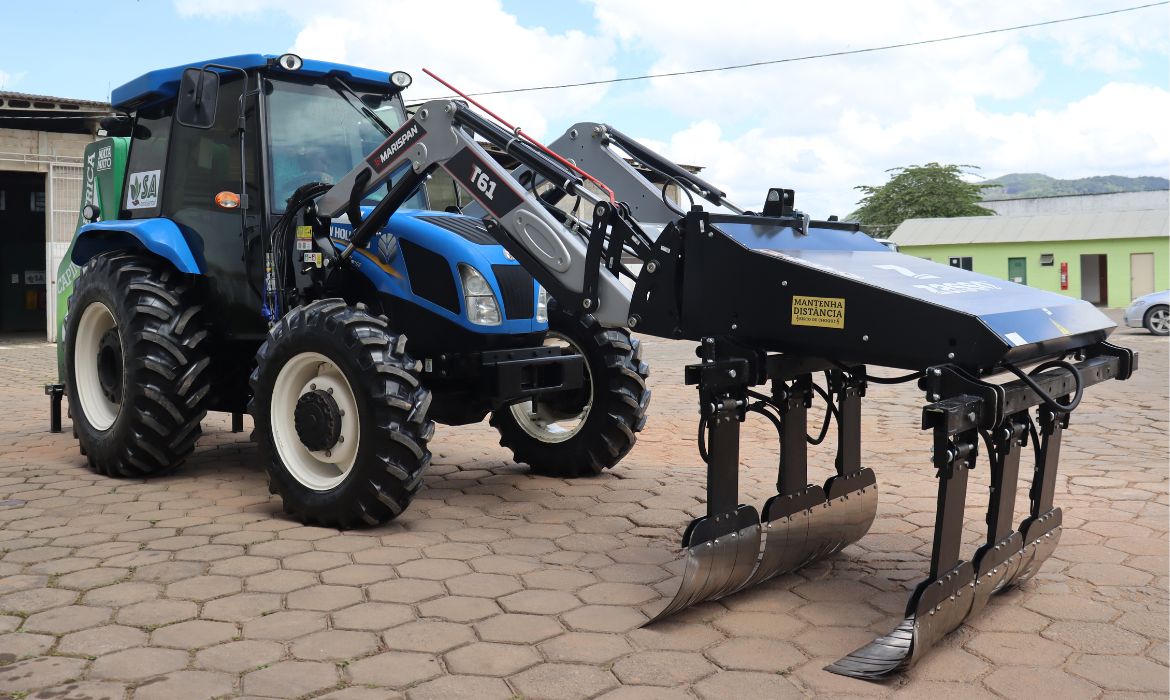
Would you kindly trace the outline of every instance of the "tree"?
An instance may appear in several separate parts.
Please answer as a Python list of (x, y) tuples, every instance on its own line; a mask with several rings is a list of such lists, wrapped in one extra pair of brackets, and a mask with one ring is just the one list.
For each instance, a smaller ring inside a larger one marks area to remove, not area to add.
[(993, 215), (993, 211), (979, 205), (982, 190), (993, 185), (965, 182), (961, 176), (979, 168), (968, 165), (941, 165), (935, 161), (922, 166), (915, 165), (890, 169), (891, 177), (887, 183), (878, 187), (863, 185), (855, 188), (864, 194), (857, 209), (849, 218), (859, 222), (865, 231), (878, 238), (887, 238), (904, 220), (912, 218), (926, 218)]

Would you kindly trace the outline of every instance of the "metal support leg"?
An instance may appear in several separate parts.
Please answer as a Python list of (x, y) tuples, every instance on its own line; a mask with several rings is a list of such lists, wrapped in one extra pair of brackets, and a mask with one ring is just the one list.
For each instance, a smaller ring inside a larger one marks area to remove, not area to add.
[(781, 426), (779, 468), (777, 483), (777, 493), (781, 495), (792, 495), (802, 490), (808, 485), (807, 462), (807, 409), (812, 399), (812, 377), (806, 374), (796, 378), (789, 387), (778, 381), (773, 381), (773, 399), (779, 408)]
[(231, 433), (238, 433), (244, 431), (243, 418), (244, 413), (233, 412), (231, 420)]
[(831, 389), (835, 395), (838, 407), (838, 418), (837, 422), (838, 442), (835, 464), (838, 475), (856, 474), (861, 468), (860, 438), (861, 412), (861, 399), (865, 392), (864, 368), (860, 368), (853, 374), (847, 374), (841, 371), (830, 372), (831, 382)]
[(1030, 515), (1021, 524), (1019, 529), (1022, 535), (1025, 549), (1018, 571), (1005, 585), (1011, 585), (1029, 579), (1037, 573), (1045, 560), (1051, 555), (1059, 541), (1062, 522), (1062, 510), (1053, 506), (1056, 477), (1063, 431), (1068, 422), (1068, 414), (1056, 415), (1045, 406), (1039, 409), (1040, 443), (1030, 494)]
[(50, 397), (50, 433), (58, 433), (62, 432), (62, 398), (64, 394), (64, 384), (49, 384), (44, 387), (46, 395)]

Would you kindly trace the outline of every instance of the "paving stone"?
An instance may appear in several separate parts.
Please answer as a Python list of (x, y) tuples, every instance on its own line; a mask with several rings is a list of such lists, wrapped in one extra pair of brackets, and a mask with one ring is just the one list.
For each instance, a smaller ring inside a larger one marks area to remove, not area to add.
[(284, 610), (249, 620), (243, 623), (242, 630), (245, 639), (290, 640), (326, 628), (328, 619), (324, 613), (308, 611)]
[(575, 700), (593, 697), (617, 685), (617, 681), (609, 671), (592, 666), (556, 663), (547, 663), (526, 670), (510, 679), (511, 684), (522, 697), (540, 698), (550, 700)]
[(188, 663), (188, 655), (185, 651), (151, 648), (134, 648), (112, 653), (101, 657), (94, 661), (89, 671), (92, 677), (115, 680), (136, 681), (159, 676), (184, 668)]
[(375, 584), (366, 589), (369, 600), (400, 603), (415, 603), (440, 596), (445, 594), (445, 590), (442, 584), (435, 581), (415, 579), (398, 579)]
[(580, 607), (583, 603), (572, 594), (561, 591), (541, 590), (525, 590), (500, 598), (500, 604), (507, 612), (541, 614), (553, 614), (562, 613)]
[(234, 678), (225, 674), (202, 671), (178, 671), (169, 674), (162, 679), (139, 685), (135, 691), (135, 700), (207, 700), (224, 697), (233, 694)]
[(193, 578), (173, 583), (167, 586), (166, 593), (168, 597), (202, 602), (237, 593), (242, 589), (242, 584), (239, 578), (219, 575), (207, 575)]
[(469, 626), (454, 623), (431, 620), (420, 620), (395, 627), (382, 635), (384, 642), (389, 649), (398, 650), (440, 653), (476, 639)]
[(146, 644), (148, 640), (147, 633), (137, 628), (114, 625), (104, 625), (66, 634), (62, 637), (58, 644), (57, 651), (63, 654), (82, 656), (99, 656), (116, 651)]
[(123, 579), (130, 574), (129, 569), (114, 567), (99, 567), (90, 569), (82, 570), (59, 577), (56, 582), (57, 587), (64, 589), (87, 590), (111, 584)]
[(71, 681), (81, 676), (87, 662), (81, 659), (62, 657), (38, 657), (0, 666), (0, 687), (10, 693), (33, 691)]
[(32, 615), (27, 618), (21, 629), (27, 632), (40, 632), (59, 635), (99, 625), (106, 622), (111, 617), (111, 610), (107, 608), (71, 605), (49, 610)]
[(562, 615), (562, 619), (571, 629), (579, 631), (608, 632), (625, 632), (640, 626), (649, 619), (635, 608), (615, 606), (592, 605), (577, 608)]
[(446, 654), (445, 658), (447, 669), (453, 673), (459, 673), (501, 677), (511, 675), (540, 662), (542, 658), (531, 647), (511, 644), (503, 644), (487, 642), (477, 642), (457, 649)]
[(594, 664), (603, 664), (619, 657), (632, 653), (633, 649), (624, 637), (615, 634), (572, 632), (561, 635), (538, 646), (548, 660), (556, 662), (572, 662)]
[(346, 672), (352, 683), (390, 687), (396, 689), (402, 689), (440, 675), (442, 670), (437, 660), (429, 654), (393, 651), (380, 654), (360, 660), (347, 666)]
[(1016, 665), (1054, 667), (1060, 667), (1073, 651), (1069, 646), (1029, 633), (1008, 633), (980, 632), (965, 643), (965, 648), (997, 665)]
[(230, 622), (244, 622), (281, 609), (282, 605), (280, 596), (272, 593), (242, 593), (204, 603), (202, 610), (202, 618)]
[(332, 611), (351, 606), (362, 601), (362, 593), (359, 588), (347, 586), (318, 585), (290, 593), (286, 598), (288, 608), (321, 611)]
[(107, 681), (75, 681), (52, 687), (43, 688), (28, 697), (38, 700), (46, 699), (57, 700), (119, 700), (127, 694), (127, 685), (122, 683)]
[(203, 649), (196, 654), (195, 659), (197, 666), (214, 670), (219, 670), (235, 674), (261, 667), (275, 662), (284, 655), (283, 645), (269, 641), (245, 640), (231, 642)]
[(54, 636), (21, 632), (15, 633), (0, 634), (0, 660), (6, 660), (10, 662), (19, 659), (43, 655), (51, 648), (56, 641)]
[(451, 559), (420, 559), (407, 562), (397, 567), (399, 575), (403, 578), (412, 578), (436, 581), (452, 578), (470, 573), (471, 569), (462, 561)]
[(340, 629), (382, 631), (414, 619), (414, 613), (408, 606), (385, 603), (374, 602), (358, 604), (335, 612), (331, 615), (333, 627)]
[(1105, 689), (1121, 691), (1144, 691), (1166, 695), (1170, 690), (1169, 675), (1166, 667), (1143, 658), (1125, 656), (1085, 654), (1079, 657), (1071, 668), (1073, 673), (1086, 679)]
[(799, 649), (789, 642), (768, 639), (750, 638), (733, 638), (725, 641), (706, 651), (706, 656), (724, 669), (735, 670), (766, 671), (780, 673), (797, 667), (805, 663), (807, 658)]
[(691, 700), (694, 696), (685, 690), (674, 688), (667, 688), (651, 686), (625, 685), (599, 696), (599, 700)]
[(35, 588), (16, 592), (0, 597), (0, 611), (31, 614), (45, 610), (71, 604), (77, 599), (77, 594), (73, 591), (50, 588)]
[(694, 690), (699, 697), (708, 700), (722, 700), (728, 698), (799, 698), (804, 696), (801, 690), (789, 679), (773, 673), (738, 671), (728, 671), (710, 677), (696, 684)]
[(622, 683), (664, 686), (675, 686), (694, 682), (718, 670), (699, 654), (693, 653), (666, 651), (647, 651), (627, 655), (613, 664), (613, 672)]
[(515, 577), (496, 574), (474, 573), (446, 580), (446, 585), (449, 591), (455, 595), (496, 598), (521, 590), (523, 587), (520, 581)]
[(88, 605), (119, 607), (158, 598), (161, 593), (159, 585), (148, 583), (127, 581), (111, 585), (93, 589), (87, 592), (82, 598), (82, 602)]
[(326, 660), (344, 660), (362, 657), (378, 649), (379, 641), (377, 636), (369, 632), (334, 630), (329, 630), (314, 633), (296, 640), (289, 646), (293, 656), (300, 659), (321, 661)]
[(502, 679), (478, 676), (462, 675), (447, 675), (418, 685), (407, 691), (408, 700), (514, 700), (516, 696)]
[(1089, 683), (1056, 669), (1017, 666), (995, 670), (983, 680), (984, 685), (992, 691), (1012, 700), (1034, 700), (1038, 698), (1060, 698), (1064, 700), (1078, 700), (1084, 698), (1094, 698), (1099, 694), (1099, 690)]
[(185, 649), (197, 649), (210, 646), (231, 640), (237, 636), (238, 632), (236, 625), (231, 623), (202, 620), (191, 620), (155, 629), (151, 634), (151, 644), (158, 646)]
[(297, 697), (314, 693), (338, 684), (339, 678), (335, 667), (332, 663), (304, 661), (283, 661), (244, 675), (242, 679), (242, 688), (245, 693), (261, 696), (283, 697)]
[(351, 564), (322, 572), (321, 579), (324, 583), (349, 586), (357, 586), (366, 585), (389, 579), (395, 578), (396, 575), (392, 567), (385, 565), (357, 564)]
[(195, 603), (188, 601), (176, 601), (161, 599), (139, 603), (120, 608), (114, 617), (120, 624), (143, 627), (153, 627), (165, 625), (195, 617), (199, 612), (198, 607)]
[(501, 614), (476, 623), (475, 628), (482, 639), (486, 641), (517, 643), (534, 643), (557, 635), (563, 632), (563, 628), (553, 619), (545, 616), (521, 614)]
[(1136, 634), (1105, 623), (1077, 622), (1068, 622), (1060, 621), (1052, 624), (1042, 632), (1043, 636), (1085, 652), (1100, 654), (1131, 654), (1139, 652), (1146, 646), (1146, 641)]
[(426, 617), (436, 617), (457, 622), (470, 622), (483, 619), (499, 613), (501, 608), (495, 601), (487, 599), (462, 596), (447, 596), (419, 604), (418, 608), (421, 616)]

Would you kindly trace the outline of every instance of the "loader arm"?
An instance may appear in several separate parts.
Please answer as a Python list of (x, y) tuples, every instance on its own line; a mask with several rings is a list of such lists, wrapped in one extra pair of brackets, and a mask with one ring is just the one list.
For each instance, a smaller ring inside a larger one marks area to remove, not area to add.
[[(608, 126), (579, 123), (557, 142), (558, 157), (456, 102), (428, 101), (376, 151), (315, 203), (320, 225), (346, 210), (393, 174), (405, 171), (365, 221), (354, 221), (354, 236), (333, 266), (364, 245), (435, 168), (442, 167), (478, 201), (490, 234), (571, 312), (592, 314), (604, 325), (699, 342), (699, 363), (686, 367), (686, 382), (699, 388), (700, 452), (707, 467), (707, 513), (689, 524), (683, 538), (686, 558), (679, 591), (650, 622), (702, 601), (718, 599), (832, 555), (864, 536), (877, 514), (876, 475), (861, 457), (861, 403), (870, 385), (916, 380), (926, 396), (921, 428), (933, 431), (938, 504), (928, 578), (915, 589), (898, 628), (828, 667), (831, 672), (876, 679), (916, 662), (929, 647), (984, 607), (991, 595), (1034, 576), (1060, 539), (1061, 511), (1053, 503), (1062, 434), (1086, 387), (1111, 379), (1127, 379), (1137, 367), (1136, 353), (1104, 342), (1115, 324), (1086, 302), (892, 252), (847, 223), (811, 220), (793, 209), (792, 190), (773, 190), (763, 216), (742, 214), (725, 200), (725, 194)], [(780, 437), (777, 492), (760, 510), (738, 502), (739, 426), (751, 411), (767, 416)], [(960, 558), (967, 477), (984, 451), (991, 478), (985, 543), (968, 561)], [(655, 187), (610, 148), (617, 149), (707, 202), (738, 213), (674, 212)], [(835, 473), (823, 485), (810, 483), (808, 445), (823, 441), (831, 420), (836, 423)], [(1011, 522), (1023, 448), (1030, 443), (1035, 456), (1028, 517), (1016, 527)], [(558, 197), (579, 197), (592, 206), (592, 222), (580, 222), (552, 207)], [(818, 394), (828, 405), (819, 437), (808, 435), (807, 411)], [(511, 174), (475, 142), (479, 137), (520, 161)], [(866, 364), (908, 369), (912, 373), (892, 380), (868, 374)], [(661, 232), (651, 240), (639, 220), (662, 222)], [(621, 263), (626, 254), (643, 263), (636, 276)], [(585, 186), (586, 178), (619, 197), (601, 197)], [(989, 379), (1006, 371), (1018, 378), (998, 383)], [(619, 277), (634, 277), (632, 294)], [(751, 390), (768, 383), (768, 394)]]

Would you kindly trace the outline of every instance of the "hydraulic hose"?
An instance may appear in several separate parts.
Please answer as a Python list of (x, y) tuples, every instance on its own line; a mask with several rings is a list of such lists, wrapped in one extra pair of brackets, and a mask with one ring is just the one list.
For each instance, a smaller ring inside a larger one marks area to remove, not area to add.
[[(1078, 407), (1083, 395), (1083, 379), (1077, 367), (1064, 359), (1046, 362), (1038, 366), (1029, 373), (1024, 372), (1014, 365), (1004, 362), (1003, 366), (1015, 375), (1037, 394), (1048, 408), (1057, 413), (1070, 413)], [(1073, 396), (1067, 404), (1061, 404), (1056, 399), (1041, 388), (1032, 378), (1044, 371), (1052, 368), (1060, 368), (1068, 370), (1073, 376), (1076, 386)]]

